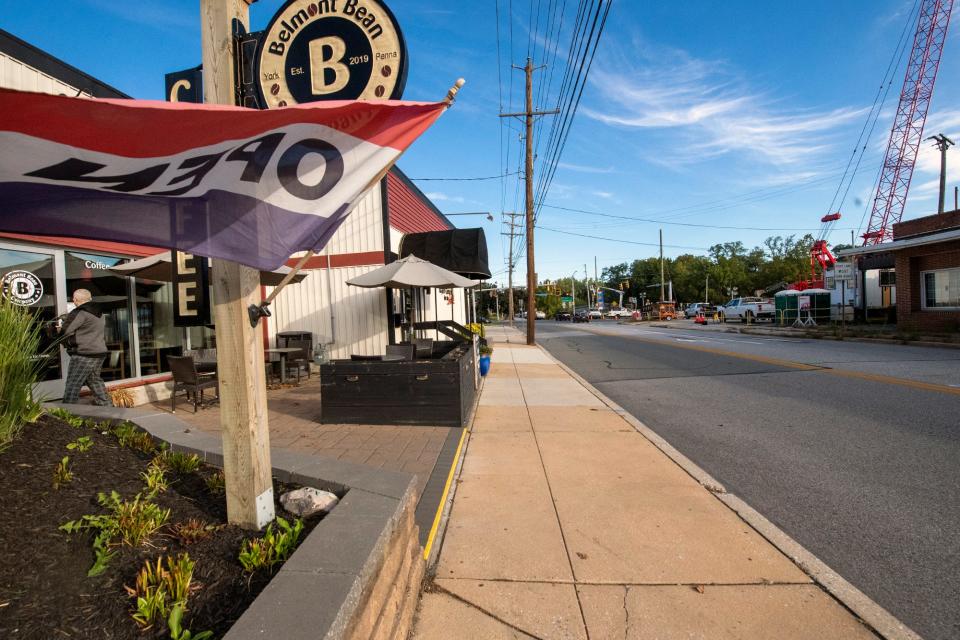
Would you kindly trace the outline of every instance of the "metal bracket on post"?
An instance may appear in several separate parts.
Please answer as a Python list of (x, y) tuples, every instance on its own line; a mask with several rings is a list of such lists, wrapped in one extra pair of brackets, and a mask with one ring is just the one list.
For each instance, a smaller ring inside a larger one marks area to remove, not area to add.
[(269, 302), (265, 302), (258, 305), (252, 304), (248, 306), (248, 310), (249, 320), (252, 327), (256, 327), (261, 318), (268, 318), (272, 315), (268, 307)]

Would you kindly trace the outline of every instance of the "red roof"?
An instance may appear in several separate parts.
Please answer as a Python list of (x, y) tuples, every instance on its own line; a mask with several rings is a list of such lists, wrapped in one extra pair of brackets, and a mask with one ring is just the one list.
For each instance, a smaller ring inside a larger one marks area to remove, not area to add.
[(387, 194), (389, 218), (389, 223), (391, 227), (403, 233), (413, 233), (448, 230), (454, 227), (425, 195), (397, 169), (393, 168), (387, 175)]
[(168, 251), (167, 249), (109, 241), (92, 240), (57, 236), (45, 236), (4, 232), (0, 234), (0, 238), (8, 238), (46, 244), (63, 248), (74, 249), (79, 249), (96, 253), (102, 252), (110, 254), (118, 254), (139, 257), (145, 257)]

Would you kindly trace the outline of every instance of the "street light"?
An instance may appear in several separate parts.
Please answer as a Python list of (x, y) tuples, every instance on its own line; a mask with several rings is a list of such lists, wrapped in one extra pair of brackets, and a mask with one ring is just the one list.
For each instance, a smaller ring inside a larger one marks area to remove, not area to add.
[(462, 216), (481, 215), (486, 216), (488, 221), (494, 221), (494, 218), (492, 214), (488, 212), (467, 212), (465, 213), (453, 213), (443, 214), (447, 217), (458, 216)]

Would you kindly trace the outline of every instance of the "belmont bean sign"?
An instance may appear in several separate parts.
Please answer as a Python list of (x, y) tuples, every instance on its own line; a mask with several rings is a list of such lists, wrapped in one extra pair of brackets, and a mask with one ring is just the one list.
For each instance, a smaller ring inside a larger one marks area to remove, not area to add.
[(406, 79), (407, 57), (402, 34), (391, 12), (383, 3), (376, 0), (291, 0), (282, 7), (259, 37), (259, 45), (256, 56), (256, 71), (261, 105), (266, 109), (319, 100), (382, 99), (400, 99)]

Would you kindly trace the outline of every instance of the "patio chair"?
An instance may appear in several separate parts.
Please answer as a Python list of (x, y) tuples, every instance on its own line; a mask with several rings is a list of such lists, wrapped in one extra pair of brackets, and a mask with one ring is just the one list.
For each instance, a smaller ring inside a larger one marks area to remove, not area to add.
[(434, 340), (431, 338), (414, 338), (413, 342), (416, 348), (416, 358), (431, 358), (433, 354), (433, 350)]
[(415, 357), (415, 346), (411, 344), (401, 344), (397, 345), (386, 345), (386, 356), (402, 356), (404, 360), (413, 360)]
[(194, 414), (203, 404), (203, 390), (209, 388), (216, 388), (216, 401), (219, 401), (219, 387), (217, 374), (199, 374), (192, 356), (168, 356), (167, 360), (173, 377), (174, 385), (171, 396), (171, 411), (175, 413), (176, 409), (176, 397), (178, 391), (184, 391), (188, 398), (193, 395)]
[(305, 369), (308, 381), (311, 375), (310, 364), (310, 355), (311, 341), (307, 340), (301, 340), (291, 339), (287, 341), (287, 346), (291, 348), (299, 348), (301, 352), (288, 354), (286, 359), (287, 371), (287, 376), (294, 372), (296, 375), (297, 383), (299, 384), (301, 371)]

